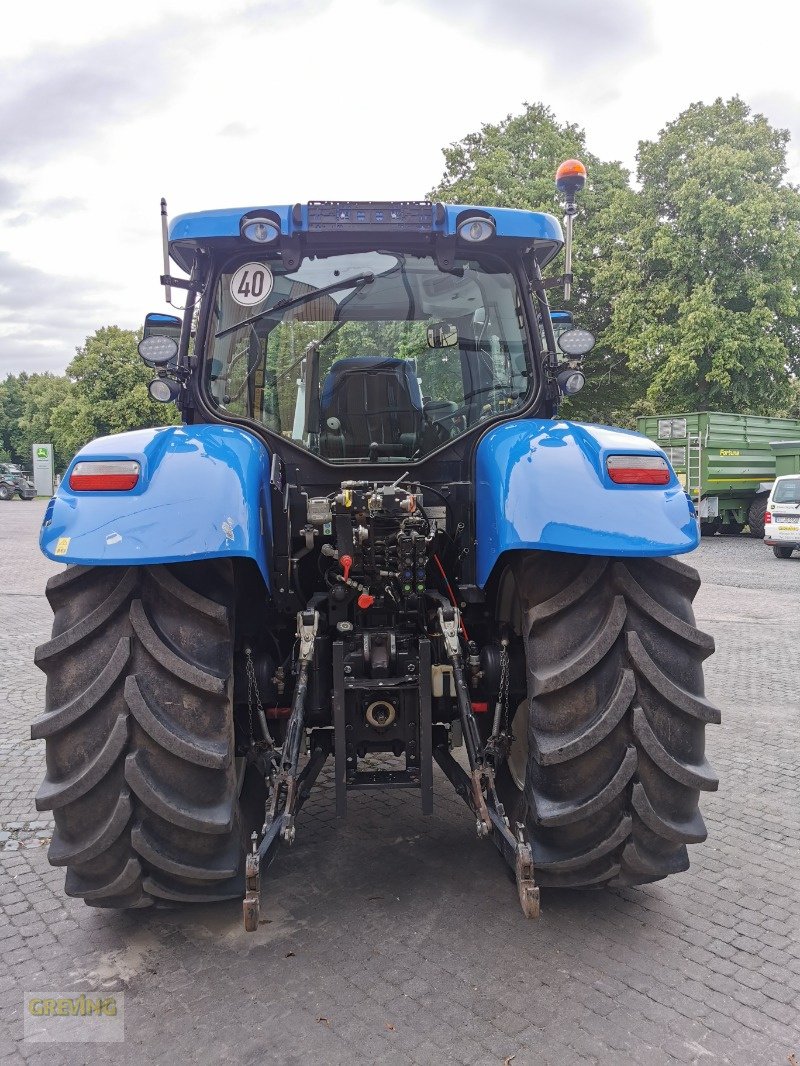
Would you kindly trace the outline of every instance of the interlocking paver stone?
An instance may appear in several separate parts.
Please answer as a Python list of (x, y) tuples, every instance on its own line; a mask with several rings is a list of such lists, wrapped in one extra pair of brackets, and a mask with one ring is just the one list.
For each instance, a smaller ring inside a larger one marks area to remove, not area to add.
[[(695, 605), (700, 624), (715, 635), (718, 653), (707, 662), (707, 693), (723, 710), (723, 726), (708, 732), (708, 757), (720, 774), (720, 792), (702, 797), (710, 839), (691, 849), (692, 869), (659, 885), (586, 894), (543, 891), (541, 922), (527, 923), (519, 915), (514, 891), (493, 848), (476, 840), (467, 810), (437, 775), (435, 816), (422, 818), (412, 793), (353, 795), (346, 824), (334, 818), (330, 776), (325, 777), (299, 819), (297, 845), (281, 853), (264, 878), (263, 924), (252, 937), (242, 933), (239, 904), (118, 914), (92, 909), (63, 895), (63, 872), (49, 867), (45, 852), (53, 821), (32, 802), (44, 770), (43, 746), (28, 741), (29, 722), (41, 712), (45, 679), (32, 663), (33, 647), (48, 636), (51, 615), (42, 591), (47, 576), (60, 568), (39, 555), (35, 541), (43, 503), (0, 505), (0, 752), (0, 1060), (54, 1064), (210, 1061), (246, 1063), (500, 1064), (513, 1054), (513, 1066), (573, 1063), (782, 1063), (800, 1054), (797, 962), (800, 933), (800, 740), (800, 700), (796, 630), (800, 561), (780, 562), (761, 544), (742, 537), (705, 540), (692, 559), (705, 581)], [(117, 1045), (34, 1045), (22, 1040), (23, 991), (55, 986), (68, 994), (98, 988), (125, 990), (126, 1040)]]

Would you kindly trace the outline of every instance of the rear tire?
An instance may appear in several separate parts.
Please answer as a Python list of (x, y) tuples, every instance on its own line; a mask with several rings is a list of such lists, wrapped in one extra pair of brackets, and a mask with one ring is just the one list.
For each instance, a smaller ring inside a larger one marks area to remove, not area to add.
[(765, 528), (765, 517), (768, 497), (765, 493), (756, 497), (751, 504), (748, 513), (748, 524), (751, 538), (763, 539)]
[(0, 501), (10, 501), (13, 497), (13, 492), (8, 485), (0, 484)]
[(695, 570), (672, 559), (610, 559), (550, 553), (531, 553), (516, 563), (510, 577), (516, 584), (520, 624), (527, 656), (528, 698), (517, 711), (515, 734), (528, 727), (525, 785), (521, 792), (506, 764), (497, 777), (502, 796), (517, 820), (525, 820), (531, 837), (537, 881), (544, 886), (585, 887), (649, 883), (689, 867), (686, 845), (706, 839), (706, 829), (698, 807), (699, 791), (716, 789), (719, 781), (704, 757), (704, 724), (720, 722), (719, 711), (704, 698), (702, 662), (713, 651), (713, 640), (695, 627), (691, 602), (700, 584)]
[(70, 567), (49, 580), (46, 593), (55, 614), (52, 639), (36, 650), (36, 663), (47, 675), (46, 713), (31, 725), (32, 739), (45, 739), (47, 774), (35, 800), (38, 811), (53, 810), (56, 828), (49, 850), (50, 864), (67, 867), (65, 892), (97, 907), (142, 907), (159, 900), (207, 902), (242, 895), (245, 835), (240, 818), (232, 709), (234, 584), (232, 566), (228, 561), (145, 567)]
[(785, 546), (773, 546), (774, 555), (779, 559), (785, 560), (791, 558), (793, 550), (793, 548)]

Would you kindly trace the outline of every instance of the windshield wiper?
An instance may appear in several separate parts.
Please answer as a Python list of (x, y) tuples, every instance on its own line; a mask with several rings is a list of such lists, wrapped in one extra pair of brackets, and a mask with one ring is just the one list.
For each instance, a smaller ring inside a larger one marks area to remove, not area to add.
[(362, 288), (367, 284), (374, 282), (376, 276), (371, 272), (366, 272), (359, 275), (340, 280), (292, 299), (284, 299), (271, 307), (236, 324), (225, 328), (215, 334), (215, 339), (223, 337), (243, 327), (286, 310), (311, 302), (320, 296), (343, 289), (355, 287)]

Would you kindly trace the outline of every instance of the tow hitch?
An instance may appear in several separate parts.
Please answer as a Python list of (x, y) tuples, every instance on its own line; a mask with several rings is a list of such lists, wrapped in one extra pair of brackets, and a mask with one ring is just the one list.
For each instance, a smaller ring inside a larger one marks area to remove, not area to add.
[(311, 757), (297, 777), (292, 814), (287, 814), (285, 809), (276, 815), (269, 825), (263, 828), (260, 843), (256, 831), (251, 836), (252, 850), (246, 859), (246, 892), (243, 902), (244, 929), (251, 933), (258, 928), (260, 912), (261, 870), (263, 866), (269, 866), (285, 829), (290, 826), (294, 829), (294, 817), (310, 795), (312, 787), (331, 752), (326, 738), (321, 738), (317, 744), (316, 734), (312, 734), (312, 750)]
[[(520, 902), (525, 918), (536, 918), (540, 916), (539, 888), (535, 885), (532, 850), (526, 836), (524, 825), (517, 823), (513, 832), (506, 815), (499, 812), (493, 798), (484, 798), (485, 808), (489, 818), (491, 839), (505, 860), (515, 872)], [(461, 797), (471, 809), (475, 811), (472, 780), (454, 758), (445, 745), (437, 745), (434, 749), (434, 758)]]
[(277, 765), (269, 780), (270, 792), (267, 801), (260, 843), (256, 831), (251, 836), (252, 851), (246, 859), (243, 913), (245, 930), (251, 932), (258, 928), (260, 911), (261, 869), (264, 864), (268, 865), (281, 838), (291, 845), (295, 838), (295, 818), (307, 798), (330, 752), (330, 741), (322, 731), (312, 733), (311, 756), (302, 771), (298, 772), (300, 752), (305, 729), (305, 706), (308, 684), (308, 671), (313, 660), (314, 640), (318, 630), (319, 614), (315, 611), (305, 611), (298, 614), (299, 673), (285, 739)]
[[(428, 768), (433, 757), (475, 816), (478, 837), (490, 837), (515, 874), (521, 907), (526, 918), (538, 918), (540, 913), (539, 889), (535, 882), (532, 849), (522, 822), (512, 826), (495, 789), (495, 767), (507, 749), (511, 737), (498, 730), (501, 716), (497, 713), (491, 738), (483, 745), (470, 700), (459, 639), (459, 611), (447, 603), (438, 609), (438, 623), (452, 668), (470, 773), (466, 772), (452, 756), (446, 743), (426, 746)], [(251, 838), (252, 850), (246, 859), (246, 891), (243, 903), (244, 927), (250, 933), (258, 928), (260, 912), (261, 869), (270, 862), (281, 838), (291, 845), (295, 836), (295, 819), (331, 751), (330, 733), (324, 729), (312, 732), (311, 755), (303, 770), (298, 773), (299, 754), (304, 731), (308, 670), (312, 664), (319, 614), (307, 610), (298, 616), (299, 674), (285, 740), (269, 781), (270, 789), (261, 836), (254, 832)], [(344, 762), (343, 736), (344, 724), (340, 713), (336, 721), (340, 731), (340, 762)], [(339, 776), (337, 797), (344, 792), (346, 781), (343, 771)], [(428, 730), (423, 732), (430, 736), (430, 694), (423, 702), (427, 706)], [(422, 660), (426, 677), (431, 673), (427, 651)], [(430, 772), (423, 764), (419, 771), (429, 779)], [(429, 813), (431, 796), (423, 805), (424, 813)], [(500, 701), (507, 700), (507, 693), (500, 692)]]

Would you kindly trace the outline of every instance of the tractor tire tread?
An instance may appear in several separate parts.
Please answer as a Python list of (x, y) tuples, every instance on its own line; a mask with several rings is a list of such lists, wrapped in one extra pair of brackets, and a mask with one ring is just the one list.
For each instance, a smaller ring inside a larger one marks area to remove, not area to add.
[(56, 825), (49, 849), (49, 862), (66, 870), (65, 892), (99, 908), (136, 908), (166, 901), (226, 899), (243, 893), (246, 842), (239, 805), (239, 786), (234, 759), (232, 622), (234, 592), (233, 565), (227, 561), (144, 567), (69, 567), (48, 581), (47, 596), (54, 613), (53, 637), (36, 651), (36, 662), (47, 676), (46, 712), (31, 725), (31, 736), (45, 741), (47, 772), (36, 799), (38, 810), (52, 809)]
[(529, 828), (537, 880), (542, 886), (581, 887), (646, 884), (688, 868), (687, 844), (705, 840), (706, 828), (698, 807), (699, 793), (716, 789), (719, 781), (705, 757), (705, 725), (720, 723), (720, 711), (705, 697), (701, 664), (714, 649), (713, 639), (697, 629), (691, 603), (700, 585), (696, 570), (674, 559), (601, 559), (533, 552), (519, 555), (512, 572), (519, 598), (528, 666), (528, 759), (525, 789), (511, 797), (511, 774), (503, 776), (504, 799)]

